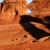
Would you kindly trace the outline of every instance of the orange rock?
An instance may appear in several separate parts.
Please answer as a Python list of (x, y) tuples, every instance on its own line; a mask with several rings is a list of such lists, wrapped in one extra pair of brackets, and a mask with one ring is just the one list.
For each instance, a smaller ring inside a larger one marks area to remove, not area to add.
[[(29, 4), (27, 4), (26, 0), (4, 0), (4, 2), (2, 3), (0, 3), (0, 50), (50, 50), (50, 41), (48, 40), (50, 36), (50, 0), (34, 0)], [(27, 9), (30, 9), (32, 12), (30, 14), (26, 14)], [(46, 41), (47, 40), (49, 41)], [(47, 42), (44, 42), (45, 41)]]

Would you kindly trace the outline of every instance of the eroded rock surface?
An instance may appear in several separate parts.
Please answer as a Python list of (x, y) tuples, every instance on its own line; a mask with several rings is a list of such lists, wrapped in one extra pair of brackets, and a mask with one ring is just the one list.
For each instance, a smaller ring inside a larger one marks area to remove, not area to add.
[(19, 15), (25, 14), (26, 12), (26, 1), (22, 0), (17, 0), (19, 1), (15, 0), (11, 0), (13, 1), (7, 0), (5, 0), (1, 5), (1, 9), (0, 7), (1, 10), (0, 15), (0, 19), (5, 20), (3, 19), (8, 20), (10, 19), (11, 20), (18, 16)]
[[(19, 44), (28, 43), (32, 43), (33, 41), (33, 43), (37, 41), (37, 42), (40, 41), (38, 42), (42, 41), (46, 41), (46, 39), (50, 38), (50, 0), (34, 0), (29, 4), (27, 4), (26, 0), (4, 0), (4, 2), (2, 3), (0, 3), (0, 45), (6, 46), (5, 45), (7, 46), (8, 45), (16, 44), (21, 43)], [(33, 12), (29, 14), (26, 14), (27, 9), (29, 9)]]

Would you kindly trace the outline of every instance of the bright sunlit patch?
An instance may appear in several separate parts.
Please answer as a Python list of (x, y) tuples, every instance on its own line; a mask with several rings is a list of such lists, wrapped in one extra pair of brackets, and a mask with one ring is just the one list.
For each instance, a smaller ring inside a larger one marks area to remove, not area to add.
[(30, 14), (32, 11), (29, 9), (27, 9), (26, 14)]
[(1, 3), (5, 0), (0, 0), (0, 4)]
[(28, 5), (29, 4), (33, 1), (31, 0), (26, 0)]

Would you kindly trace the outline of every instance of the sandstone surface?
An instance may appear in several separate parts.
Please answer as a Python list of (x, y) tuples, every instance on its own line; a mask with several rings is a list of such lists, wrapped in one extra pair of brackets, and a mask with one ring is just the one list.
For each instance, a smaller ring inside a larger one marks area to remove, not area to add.
[[(34, 0), (29, 4), (27, 4), (26, 0), (5, 0), (1, 3), (0, 4), (0, 50), (50, 50), (50, 0)], [(28, 8), (29, 9), (32, 11), (30, 14), (28, 14), (26, 13)]]

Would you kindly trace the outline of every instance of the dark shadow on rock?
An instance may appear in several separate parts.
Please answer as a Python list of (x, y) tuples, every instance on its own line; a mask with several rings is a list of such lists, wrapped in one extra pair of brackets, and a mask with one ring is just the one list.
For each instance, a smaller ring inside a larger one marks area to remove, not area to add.
[(46, 26), (49, 30), (50, 28), (50, 16), (45, 16), (44, 20), (45, 19), (48, 23), (47, 25), (46, 23)]
[[(45, 24), (41, 19), (32, 17), (33, 16), (28, 15), (19, 16), (21, 17), (20, 23), (24, 28), (27, 32), (28, 32), (34, 37), (38, 40), (39, 39), (45, 36), (50, 36), (50, 34), (49, 34), (44, 31), (39, 29), (34, 25), (29, 22), (33, 21), (31, 22), (36, 22), (40, 23)], [(26, 24), (24, 26), (24, 23), (29, 23), (28, 25)], [(25, 28), (28, 27), (31, 26), (30, 28)]]
[(3, 3), (0, 3), (0, 13), (3, 7)]
[(50, 16), (45, 16), (45, 18), (44, 19), (50, 23)]

